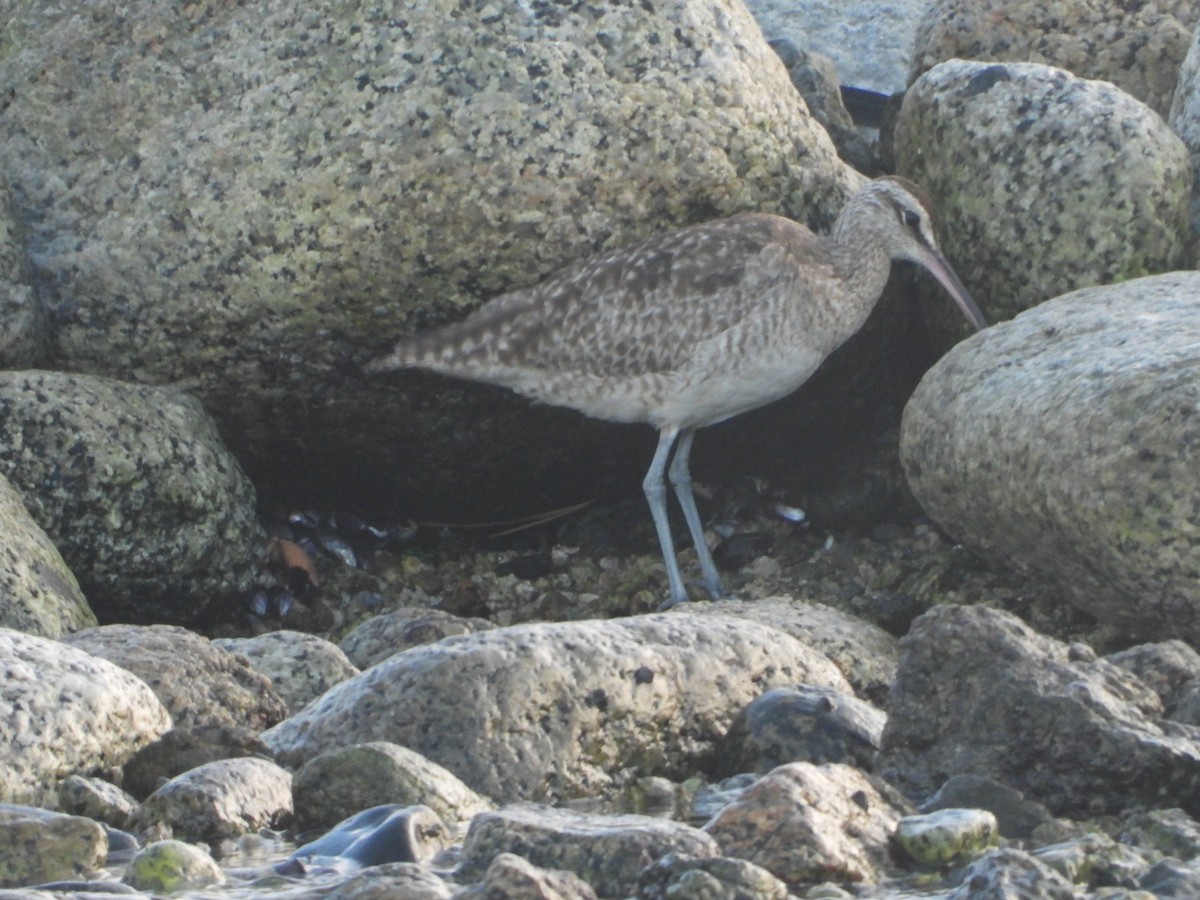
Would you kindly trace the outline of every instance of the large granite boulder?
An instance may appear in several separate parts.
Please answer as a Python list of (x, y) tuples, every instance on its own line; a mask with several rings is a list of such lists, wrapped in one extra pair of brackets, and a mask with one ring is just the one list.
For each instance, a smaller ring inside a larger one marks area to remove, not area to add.
[(263, 739), (284, 762), (294, 766), (334, 747), (384, 740), (410, 748), (451, 771), (472, 788), (502, 803), (519, 800), (554, 801), (604, 792), (626, 767), (669, 775), (688, 775), (707, 758), (737, 712), (762, 691), (783, 684), (809, 683), (849, 692), (849, 685), (827, 658), (780, 631), (750, 622), (712, 616), (672, 613), (614, 620), (521, 625), (453, 637), (398, 653), (334, 688), (297, 714), (264, 733)]
[[(131, 15), (121, 3), (101, 2), (81, 8), (29, 3), (11, 11), (0, 56), (0, 81), (10, 86), (0, 124), (0, 167), (12, 181), (55, 328), (51, 355), (57, 366), (142, 382), (183, 384), (204, 403), (257, 483), (294, 496), (326, 490), (378, 502), (397, 497), (447, 508), (455, 498), (481, 504), (482, 487), (504, 488), (514, 472), (563, 470), (584, 483), (622, 457), (603, 453), (597, 426), (578, 428), (494, 390), (455, 388), (423, 376), (362, 379), (358, 366), (416, 328), (460, 316), (490, 296), (537, 280), (566, 262), (678, 223), (753, 208), (827, 222), (856, 181), (806, 109), (746, 8), (717, 0), (541, 6), (512, 2), (464, 7), (454, 0), (408, 5), (264, 0), (251, 4), (156, 5)], [(531, 490), (524, 482), (495, 505)]]
[(1051, 4), (1036, 0), (938, 0), (927, 5), (916, 34), (910, 81), (942, 62), (956, 58), (1004, 62), (1030, 62), (1062, 67), (1084, 78), (1111, 82), (1165, 116), (1175, 90), (1177, 75), (1200, 15), (1193, 0), (1139, 0), (1118, 4), (1107, 0), (1068, 0)]
[(0, 476), (0, 533), (4, 536), (0, 544), (0, 626), (44, 637), (57, 638), (68, 632), (95, 625), (96, 619), (74, 576), (49, 538), (30, 516), (20, 496), (4, 476)]
[(173, 389), (131, 384), (105, 378), (38, 371), (0, 371), (0, 474), (10, 479), (33, 518), (55, 542), (101, 621), (182, 622), (198, 619), (216, 604), (233, 600), (249, 587), (264, 558), (265, 535), (258, 524), (253, 487), (219, 439), (212, 421), (196, 400)]
[(1002, 320), (1068, 290), (1181, 268), (1189, 239), (1188, 214), (1192, 177), (1187, 149), (1156, 112), (1108, 82), (1083, 80), (1064, 70), (1033, 63), (1001, 64), (955, 60), (933, 67), (910, 87), (897, 121), (894, 139), (897, 168), (943, 201), (939, 207), (943, 248), (991, 321)]
[(139, 749), (159, 737), (170, 727), (170, 715), (148, 686), (134, 675), (106, 661), (59, 642), (0, 628), (0, 732), (0, 802), (56, 805), (57, 782), (73, 774), (109, 773), (121, 765)]
[(1133, 634), (1200, 640), (1200, 412), (1200, 272), (1178, 272), (1073, 292), (991, 328), (958, 346), (929, 371), (905, 410), (900, 452), (913, 493), (925, 509), (956, 538), (1001, 562), (1059, 580), (1067, 597), (1084, 610)]

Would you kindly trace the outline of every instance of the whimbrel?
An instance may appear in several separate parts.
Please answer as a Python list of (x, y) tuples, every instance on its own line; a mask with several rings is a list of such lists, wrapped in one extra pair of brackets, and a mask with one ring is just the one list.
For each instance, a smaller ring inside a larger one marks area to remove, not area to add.
[(406, 339), (389, 355), (367, 365), (368, 373), (415, 367), (466, 379), (501, 385), (542, 402), (571, 407), (602, 420), (649, 423), (660, 431), (657, 447), (643, 484), (666, 566), (671, 605), (687, 600), (667, 518), (664, 473), (674, 488), (699, 559), (703, 586), (714, 599), (724, 594), (692, 492), (688, 461), (695, 431), (779, 399), (801, 386), (832, 351), (860, 329), (882, 293), (894, 258), (920, 263), (944, 286), (976, 329), (987, 323), (938, 248), (932, 227), (931, 204), (922, 190), (903, 178), (888, 176), (866, 183), (840, 212), (829, 236), (819, 237), (797, 222), (772, 214), (742, 214), (665, 233), (563, 269), (535, 286), (500, 295), (460, 322)]

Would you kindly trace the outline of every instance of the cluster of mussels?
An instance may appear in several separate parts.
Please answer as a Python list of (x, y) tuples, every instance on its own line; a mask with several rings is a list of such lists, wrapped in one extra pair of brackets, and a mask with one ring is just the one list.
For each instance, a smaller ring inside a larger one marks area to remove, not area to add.
[(291, 612), (297, 600), (307, 602), (315, 598), (320, 582), (315, 561), (325, 557), (350, 568), (366, 568), (377, 552), (411, 543), (420, 531), (416, 522), (405, 521), (382, 526), (371, 523), (352, 513), (338, 512), (325, 513), (312, 509), (292, 512), (285, 519), (267, 525), (269, 563), (279, 577), (275, 582), (258, 588), (250, 595), (250, 613), (259, 617), (273, 616), (284, 618)]

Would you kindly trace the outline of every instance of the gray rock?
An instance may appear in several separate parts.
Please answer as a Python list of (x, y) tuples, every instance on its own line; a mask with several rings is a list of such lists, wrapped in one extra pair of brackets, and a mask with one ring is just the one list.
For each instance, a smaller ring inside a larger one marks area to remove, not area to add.
[(1053, 819), (1044, 805), (1025, 798), (1022, 793), (993, 779), (978, 775), (952, 775), (920, 808), (924, 812), (963, 807), (987, 810), (995, 816), (1001, 836), (1012, 839), (1027, 839), (1039, 826), (1048, 824)]
[(1199, 16), (1192, 0), (1158, 0), (1125, 4), (1094, 0), (1074, 0), (1053, 4), (1030, 0), (938, 0), (928, 5), (916, 34), (910, 82), (937, 64), (955, 58), (1008, 62), (1038, 63), (1064, 68), (1084, 78), (1111, 82), (1165, 116), (1172, 101), (1178, 75)]
[(202, 725), (194, 729), (172, 729), (139, 750), (128, 759), (123, 767), (123, 787), (139, 800), (144, 799), (164, 783), (176, 776), (207, 763), (218, 760), (246, 756), (271, 759), (271, 750), (258, 739), (257, 733), (240, 727), (217, 725)]
[(195, 400), (172, 390), (89, 376), (33, 371), (0, 372), (0, 469), (22, 496), (30, 513), (56, 544), (101, 620), (181, 622), (199, 617), (215, 603), (246, 589), (260, 562), (265, 539), (256, 520), (254, 490), (217, 435), (214, 425)]
[(958, 539), (1006, 565), (1058, 580), (1067, 598), (1093, 616), (1144, 637), (1200, 639), (1200, 526), (1194, 511), (1198, 472), (1192, 449), (1200, 439), (1195, 410), (1200, 403), (1200, 324), (1200, 273), (1179, 272), (1071, 293), (986, 331), (954, 349), (927, 373), (904, 412), (900, 453), (913, 494), (932, 517)]
[(336, 684), (359, 673), (340, 648), (318, 636), (289, 630), (281, 630), (246, 638), (217, 639), (212, 642), (214, 646), (246, 657), (255, 670), (269, 678), (276, 691), (285, 701), (290, 712), (295, 712)]
[(473, 789), (500, 802), (561, 799), (602, 793), (622, 768), (663, 769), (656, 774), (690, 773), (728, 726), (735, 712), (761, 691), (778, 684), (803, 682), (850, 689), (830, 661), (787, 635), (764, 626), (720, 617), (674, 613), (613, 620), (521, 625), (452, 638), (399, 653), (326, 693), (320, 700), (264, 734), (262, 739), (292, 765), (338, 746), (381, 740), (407, 746), (450, 770)]
[(82, 816), (105, 823), (119, 829), (128, 829), (138, 808), (138, 803), (133, 797), (112, 783), (99, 778), (71, 775), (59, 782), (57, 797), (59, 810), (72, 815)]
[(1162, 720), (1159, 698), (1129, 672), (1104, 661), (1072, 662), (1066, 644), (1038, 635), (1011, 614), (980, 607), (939, 606), (918, 619), (901, 645), (901, 662), (889, 705), (889, 717), (876, 767), (883, 777), (911, 795), (927, 796), (951, 774), (983, 774), (1008, 784), (1060, 815), (1088, 816), (1156, 803), (1168, 796), (1195, 807), (1200, 799), (1200, 730)]
[(1031, 854), (1034, 858), (1050, 867), (1074, 884), (1082, 884), (1090, 887), (1115, 886), (1134, 888), (1150, 868), (1150, 864), (1134, 849), (1103, 833), (1092, 832), (1065, 841), (1037, 848)]
[(416, 608), (402, 608), (366, 619), (345, 635), (339, 645), (353, 664), (364, 670), (398, 652), (412, 647), (435, 642), (445, 637), (493, 629), (495, 624), (485, 619), (459, 617), (439, 610)]
[(691, 857), (669, 854), (646, 867), (639, 878), (638, 900), (786, 900), (789, 896), (787, 885), (764, 868), (746, 860), (724, 857)]
[(1194, 863), (1185, 863), (1175, 858), (1165, 858), (1156, 863), (1143, 877), (1139, 886), (1144, 890), (1152, 892), (1154, 898), (1180, 898), (1184, 900), (1200, 895), (1200, 872)]
[(7, 180), (0, 177), (0, 370), (28, 368), (42, 363), (48, 338), (48, 317), (36, 293), (32, 268), (28, 255), (25, 230), (22, 226)]
[(56, 794), (56, 781), (72, 774), (86, 774), (118, 768), (140, 747), (152, 741), (170, 727), (169, 714), (148, 686), (134, 675), (106, 661), (55, 641), (0, 628), (0, 732), (0, 802), (51, 804)]
[(1136, 813), (1128, 818), (1122, 825), (1119, 838), (1123, 842), (1161, 855), (1190, 860), (1200, 857), (1200, 823), (1178, 808), (1169, 808)]
[(869, 771), (879, 746), (886, 716), (882, 711), (850, 695), (827, 688), (800, 685), (775, 688), (754, 699), (735, 719), (717, 749), (712, 770), (720, 777), (746, 772), (766, 772), (788, 762), (803, 761), (815, 763), (838, 762), (854, 765)]
[(877, 881), (887, 865), (889, 840), (901, 816), (864, 773), (844, 764), (815, 765), (798, 761), (777, 768), (743, 792), (737, 800), (719, 812), (704, 828), (717, 842), (725, 854), (754, 862), (789, 884), (816, 881)]
[(932, 68), (909, 88), (896, 124), (894, 139), (898, 170), (919, 183), (938, 200), (943, 250), (993, 323), (1067, 291), (1179, 268), (1185, 257), (1192, 178), (1187, 148), (1155, 112), (1108, 82), (1080, 80), (1066, 71), (1032, 63), (993, 64), (953, 60)]
[(510, 853), (501, 853), (493, 859), (481, 881), (458, 895), (463, 900), (488, 900), (499, 897), (509, 900), (595, 900), (597, 894), (589, 885), (572, 872), (539, 868), (520, 856)]
[(145, 800), (137, 817), (142, 829), (164, 824), (176, 837), (188, 840), (205, 840), (242, 835), (264, 828), (275, 828), (287, 825), (292, 813), (291, 774), (270, 761), (249, 757), (213, 761), (179, 775), (158, 789)]
[(473, 791), (447, 770), (407, 748), (385, 742), (372, 742), (349, 747), (332, 749), (311, 759), (296, 771), (292, 785), (297, 827), (306, 830), (327, 828), (357, 812), (378, 804), (423, 805), (430, 807), (448, 823), (464, 824), (477, 813), (493, 808), (489, 800)]
[[(1179, 72), (1178, 81), (1168, 116), (1169, 125), (1181, 138), (1190, 151), (1193, 165), (1193, 172), (1200, 171), (1200, 29), (1192, 37), (1188, 51)], [(1200, 231), (1200, 192), (1193, 184), (1191, 211), (1193, 231)]]
[(969, 866), (963, 877), (962, 884), (947, 896), (947, 900), (1011, 900), (1018, 897), (1022, 900), (1077, 900), (1078, 896), (1071, 882), (1027, 853), (1017, 849), (1005, 848), (992, 851)]
[(930, 0), (874, 0), (870, 2), (849, 4), (835, 0), (801, 0), (797, 2), (774, 0), (750, 0), (748, 6), (769, 39), (785, 38), (804, 48), (822, 53), (835, 61), (842, 83), (868, 89), (885, 94), (903, 90), (912, 60), (914, 39), (922, 14), (930, 4)]
[(0, 475), (0, 533), (6, 537), (0, 544), (0, 626), (48, 638), (57, 638), (68, 632), (95, 625), (96, 619), (74, 576), (49, 538), (29, 514), (21, 498), (4, 476)]
[(0, 804), (0, 888), (16, 887), (77, 877), (81, 874), (96, 873), (104, 865), (108, 850), (107, 836), (100, 824), (87, 818), (19, 805)]
[(202, 888), (225, 884), (226, 879), (220, 867), (203, 848), (176, 840), (160, 840), (148, 845), (136, 854), (123, 878), (123, 882), (145, 892), (168, 893), (193, 888)]
[(1185, 642), (1176, 639), (1150, 644), (1141, 644), (1109, 655), (1105, 658), (1110, 662), (1128, 669), (1159, 695), (1163, 705), (1165, 718), (1200, 726), (1200, 721), (1188, 716), (1192, 707), (1190, 701), (1200, 681), (1200, 654)]
[(257, 483), (292, 492), (308, 479), (352, 486), (372, 502), (403, 492), (432, 504), (448, 490), (478, 502), (505, 482), (496, 472), (527, 472), (541, 454), (589, 479), (598, 473), (597, 430), (491, 391), (438, 387), (447, 399), (433, 399), (428, 377), (360, 378), (358, 365), (422, 323), (456, 317), (485, 298), (531, 282), (573, 259), (688, 220), (759, 207), (821, 220), (837, 208), (853, 182), (741, 3), (716, 7), (699, 0), (663, 6), (612, 3), (539, 11), (511, 1), (465, 10), (454, 0), (439, 0), (406, 8), (267, 0), (252, 6), (226, 5), (194, 18), (171, 6), (149, 8), (132, 20), (115, 8), (24, 7), (12, 18), (0, 64), (0, 82), (12, 86), (0, 127), (0, 169), (8, 174), (30, 227), (30, 248), (56, 316), (54, 356), (66, 366), (135, 381), (185, 384), (212, 412)]
[(473, 819), (467, 833), (456, 878), (465, 882), (483, 878), (495, 858), (503, 853), (513, 853), (544, 869), (563, 869), (581, 876), (601, 897), (620, 897), (632, 895), (644, 866), (670, 853), (704, 857), (718, 856), (717, 843), (706, 833), (681, 823), (635, 815), (608, 816), (576, 812), (566, 809), (521, 805), (481, 814)]
[(330, 884), (316, 885), (309, 889), (299, 887), (288, 890), (288, 900), (318, 900), (334, 896), (340, 900), (446, 900), (460, 894), (451, 891), (450, 886), (426, 865), (398, 862), (373, 866), (348, 875), (343, 879)]
[(782, 630), (826, 655), (838, 668), (857, 693), (878, 703), (885, 701), (888, 689), (895, 675), (897, 656), (897, 639), (876, 625), (831, 606), (785, 596), (775, 596), (746, 603), (735, 601), (721, 601), (696, 605), (696, 612), (709, 613), (753, 621)]
[(282, 720), (287, 714), (286, 704), (273, 688), (269, 679), (252, 668), (245, 659), (219, 647), (205, 638), (179, 626), (159, 625), (108, 625), (81, 631), (63, 638), (65, 642), (129, 670), (151, 687), (170, 711), (175, 729), (191, 729), (204, 725), (225, 725), (260, 731)]

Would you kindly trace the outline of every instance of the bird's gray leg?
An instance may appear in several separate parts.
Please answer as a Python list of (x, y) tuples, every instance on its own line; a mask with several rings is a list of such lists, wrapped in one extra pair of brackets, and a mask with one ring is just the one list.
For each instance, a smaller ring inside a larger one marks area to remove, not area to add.
[(704, 531), (693, 495), (689, 464), (690, 453), (695, 431), (693, 427), (682, 431), (668, 474), (681, 507), (698, 557), (703, 577), (703, 586), (714, 600), (725, 595), (721, 580), (705, 539)]
[(666, 490), (664, 476), (670, 451), (679, 433), (678, 428), (664, 428), (660, 433), (659, 441), (652, 462), (643, 482), (643, 486), (658, 536), (669, 582), (670, 597), (661, 608), (668, 608), (689, 599), (681, 577), (669, 525), (665, 501)]

